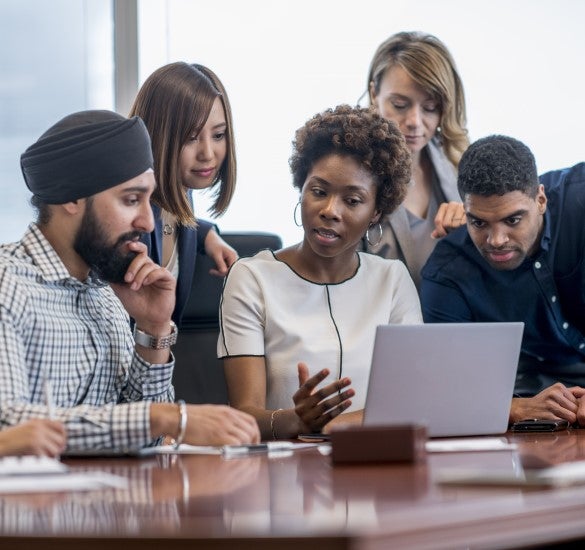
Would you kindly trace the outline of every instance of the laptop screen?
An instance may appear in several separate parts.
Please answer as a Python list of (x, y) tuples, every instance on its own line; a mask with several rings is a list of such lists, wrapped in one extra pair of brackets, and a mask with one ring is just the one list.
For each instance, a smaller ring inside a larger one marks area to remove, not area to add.
[(445, 323), (410, 325), (385, 325), (377, 326), (364, 417), (364, 425), (382, 425), (412, 423), (426, 425), (429, 437), (459, 436), (503, 433), (507, 430), (510, 406), (513, 393), (524, 325), (520, 322), (504, 323)]

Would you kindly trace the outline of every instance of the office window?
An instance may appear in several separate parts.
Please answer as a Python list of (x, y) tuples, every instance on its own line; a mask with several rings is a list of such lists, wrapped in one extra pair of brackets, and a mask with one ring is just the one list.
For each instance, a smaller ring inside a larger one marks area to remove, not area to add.
[[(580, 69), (585, 53), (582, 23), (585, 19), (585, 3), (578, 0), (494, 0), (486, 4), (461, 0), (389, 0), (383, 3), (378, 0), (223, 0), (219, 2), (195, 2), (191, 0), (139, 0), (139, 78), (141, 83), (155, 68), (172, 61), (200, 62), (211, 67), (226, 84), (234, 112), (239, 171), (237, 191), (227, 213), (216, 221), (222, 230), (263, 229), (281, 234), (286, 245), (296, 243), (303, 234), (292, 222), (297, 193), (292, 187), (288, 164), (294, 131), (316, 112), (339, 103), (355, 104), (365, 90), (368, 65), (377, 45), (392, 33), (402, 30), (422, 30), (439, 36), (452, 51), (465, 84), (471, 140), (493, 133), (504, 133), (521, 139), (534, 150), (540, 172), (573, 164), (583, 159), (582, 130), (585, 125), (585, 74)], [(32, 215), (19, 164), (20, 154), (52, 123), (65, 114), (87, 108), (114, 109), (112, 0), (0, 0), (0, 192), (1, 242), (19, 238)], [(197, 213), (203, 218), (209, 202), (204, 193), (196, 198)]]
[[(223, 0), (219, 2), (193, 2), (189, 0), (139, 0), (140, 57), (140, 82), (159, 66), (177, 60), (207, 64), (221, 77), (227, 89), (233, 109), (239, 168), (237, 191), (228, 211), (217, 223), (221, 229), (267, 229), (280, 234), (288, 245), (301, 239), (302, 231), (293, 224), (293, 211), (298, 195), (292, 188), (288, 164), (294, 131), (316, 112), (339, 103), (355, 104), (365, 89), (369, 62), (378, 44), (392, 33), (404, 30), (422, 30), (436, 35), (451, 48), (466, 89), (470, 136), (472, 140), (493, 133), (504, 133), (522, 140), (534, 151), (540, 172), (573, 164), (583, 160), (582, 129), (585, 125), (585, 76), (581, 69), (585, 51), (582, 27), (585, 16), (585, 3), (575, 0), (495, 0), (483, 3), (460, 0), (419, 0), (405, 1), (354, 0)], [(205, 201), (197, 196), (197, 211), (204, 217)]]
[(1, 242), (18, 240), (35, 214), (29, 204), (30, 193), (23, 180), (20, 168), (20, 154), (30, 145), (52, 124), (69, 113), (90, 108), (113, 109), (113, 88), (112, 9), (110, 0), (18, 0), (0, 0), (0, 65), (2, 72), (0, 83), (0, 210)]

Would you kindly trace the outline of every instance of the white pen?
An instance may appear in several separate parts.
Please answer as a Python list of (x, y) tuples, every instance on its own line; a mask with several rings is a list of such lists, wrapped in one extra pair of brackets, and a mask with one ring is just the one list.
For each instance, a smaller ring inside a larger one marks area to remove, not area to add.
[(44, 397), (45, 403), (47, 407), (48, 411), (48, 416), (50, 420), (55, 420), (55, 409), (53, 397), (52, 388), (50, 381), (46, 377), (43, 384)]
[(224, 445), (222, 448), (222, 454), (231, 456), (236, 455), (245, 455), (250, 454), (286, 450), (294, 449), (295, 444), (292, 442), (270, 442), (257, 444), (241, 445)]

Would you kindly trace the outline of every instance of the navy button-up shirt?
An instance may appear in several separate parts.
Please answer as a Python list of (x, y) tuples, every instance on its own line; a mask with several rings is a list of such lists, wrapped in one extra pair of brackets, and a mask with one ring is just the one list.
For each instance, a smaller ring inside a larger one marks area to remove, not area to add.
[(585, 162), (570, 168), (547, 173), (540, 178), (548, 199), (540, 245), (536, 253), (514, 270), (502, 271), (492, 268), (479, 253), (464, 226), (453, 232), (438, 243), (422, 271), (421, 302), (425, 322), (486, 322), (523, 321), (525, 325), (522, 347), (522, 363), (531, 365), (533, 371), (544, 370), (551, 374), (558, 370), (560, 381), (567, 373), (569, 382), (585, 385)]

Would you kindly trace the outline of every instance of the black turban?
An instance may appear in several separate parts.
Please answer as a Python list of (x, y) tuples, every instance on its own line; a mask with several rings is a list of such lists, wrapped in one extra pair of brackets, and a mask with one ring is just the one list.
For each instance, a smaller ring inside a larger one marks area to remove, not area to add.
[(55, 124), (21, 155), (21, 168), (28, 188), (45, 204), (62, 204), (90, 196), (125, 182), (153, 168), (153, 161), (150, 138), (142, 119), (135, 117), (129, 119), (111, 111), (101, 110), (91, 110), (71, 114)]

